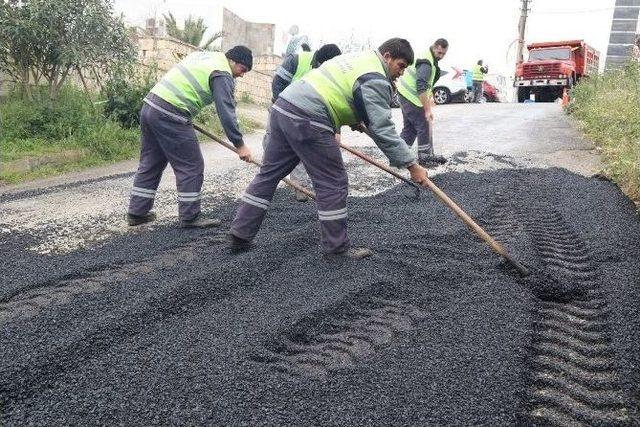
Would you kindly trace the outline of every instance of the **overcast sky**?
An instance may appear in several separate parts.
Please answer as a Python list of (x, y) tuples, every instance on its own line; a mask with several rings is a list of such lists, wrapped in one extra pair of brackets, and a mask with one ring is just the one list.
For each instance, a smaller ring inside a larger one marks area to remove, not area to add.
[[(389, 2), (397, 7), (383, 7), (383, 3), (368, 1), (326, 0), (305, 2), (289, 0), (283, 1), (248, 0), (115, 0), (116, 11), (123, 12), (128, 23), (143, 25), (145, 18), (171, 11), (180, 20), (190, 14), (203, 17), (213, 32), (222, 28), (222, 8), (226, 7), (247, 21), (276, 23), (276, 53), (281, 53), (283, 35), (294, 23), (300, 27), (300, 34), (308, 35), (314, 49), (320, 41), (339, 43), (352, 35), (362, 39), (370, 38), (375, 46), (389, 37), (403, 37), (409, 39), (415, 50), (422, 50), (440, 36), (450, 41), (449, 52), (443, 63), (469, 69), (481, 57), (491, 67), (491, 71), (511, 75), (515, 58), (518, 19), (520, 12), (520, 0), (496, 0), (480, 2), (475, 0), (404, 2)], [(601, 52), (601, 69), (605, 57), (615, 0), (533, 0), (527, 25), (526, 42), (568, 39), (584, 39)]]

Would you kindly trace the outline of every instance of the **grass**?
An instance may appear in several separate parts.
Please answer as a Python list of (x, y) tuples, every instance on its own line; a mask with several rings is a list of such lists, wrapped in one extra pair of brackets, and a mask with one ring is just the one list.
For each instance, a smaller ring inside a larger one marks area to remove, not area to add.
[(569, 113), (579, 120), (585, 133), (602, 151), (602, 155), (605, 166), (605, 174), (618, 184), (623, 191), (638, 204), (640, 200), (640, 64), (629, 62), (624, 68), (581, 81), (572, 92), (572, 102), (568, 109)]
[[(3, 100), (0, 106), (0, 184), (10, 184), (119, 161), (136, 158), (139, 154), (140, 131), (138, 127), (124, 128), (117, 122), (104, 116), (103, 111), (98, 107), (94, 108), (84, 93), (72, 87), (66, 87), (61, 93), (60, 98), (55, 104), (43, 97), (35, 101), (26, 101), (13, 97)], [(195, 120), (219, 136), (225, 135), (213, 106), (209, 106)], [(260, 127), (259, 123), (240, 115), (239, 123), (243, 133), (248, 133)], [(24, 169), (17, 165), (30, 160), (36, 160), (37, 166)], [(47, 162), (39, 162), (38, 159), (54, 159)]]
[[(95, 109), (84, 93), (72, 87), (67, 87), (62, 90), (58, 102), (51, 102), (45, 95), (39, 96), (33, 101), (28, 101), (15, 97), (9, 97), (0, 104), (0, 162), (4, 165), (0, 170), (0, 183), (6, 184), (19, 182), (24, 180), (49, 176), (59, 173), (131, 158), (136, 155), (139, 149), (139, 131), (135, 129), (124, 129), (117, 123), (105, 117), (100, 109)], [(22, 160), (38, 160), (47, 157), (54, 159), (30, 168), (25, 168), (14, 165)]]

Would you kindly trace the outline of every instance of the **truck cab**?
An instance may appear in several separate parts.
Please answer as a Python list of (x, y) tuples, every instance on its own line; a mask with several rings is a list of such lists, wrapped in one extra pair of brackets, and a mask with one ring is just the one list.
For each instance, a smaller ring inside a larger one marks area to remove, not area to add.
[(581, 77), (597, 73), (599, 57), (599, 53), (581, 40), (535, 43), (528, 44), (529, 59), (516, 65), (514, 85), (517, 89), (519, 103), (531, 98), (536, 101), (551, 102), (562, 96), (564, 89), (570, 90)]

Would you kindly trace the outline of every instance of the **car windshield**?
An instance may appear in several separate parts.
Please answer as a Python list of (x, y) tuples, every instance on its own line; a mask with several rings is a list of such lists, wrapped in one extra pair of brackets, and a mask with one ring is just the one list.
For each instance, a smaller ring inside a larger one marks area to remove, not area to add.
[(532, 50), (529, 55), (529, 61), (550, 60), (570, 60), (570, 49), (566, 48), (555, 48), (553, 49), (540, 49)]

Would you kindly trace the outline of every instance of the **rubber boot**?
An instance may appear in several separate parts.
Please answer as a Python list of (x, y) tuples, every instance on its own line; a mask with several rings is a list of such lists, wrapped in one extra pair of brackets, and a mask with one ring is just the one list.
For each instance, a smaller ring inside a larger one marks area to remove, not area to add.
[(242, 239), (230, 233), (228, 235), (230, 249), (234, 252), (246, 251), (250, 249), (254, 246), (254, 242), (251, 240)]

